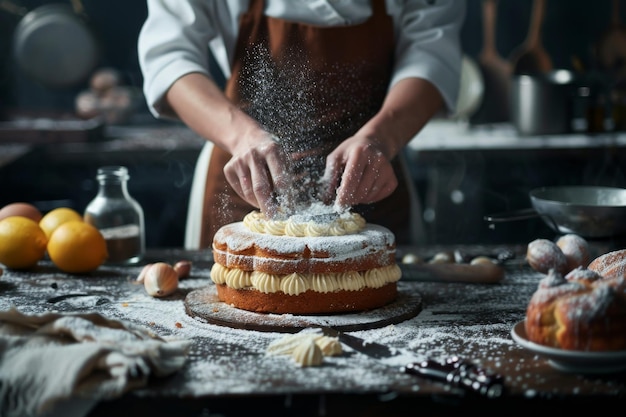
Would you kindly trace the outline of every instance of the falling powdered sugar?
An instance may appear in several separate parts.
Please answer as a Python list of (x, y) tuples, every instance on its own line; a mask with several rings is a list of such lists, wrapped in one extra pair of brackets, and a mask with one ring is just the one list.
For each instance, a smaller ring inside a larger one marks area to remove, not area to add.
[[(281, 218), (304, 211), (311, 203), (333, 200), (334, 191), (325, 175), (326, 156), (340, 143), (354, 134), (378, 109), (387, 89), (387, 80), (374, 79), (371, 85), (360, 76), (365, 71), (366, 75), (373, 65), (368, 62), (341, 63), (316, 61), (312, 63), (301, 49), (285, 47), (278, 53), (271, 52), (268, 45), (254, 44), (247, 49), (242, 67), (242, 74), (239, 80), (240, 108), (272, 135), (286, 157), (285, 175), (289, 180), (285, 187), (274, 190), (276, 201), (279, 207), (275, 216)], [(221, 210), (229, 210), (226, 204)], [(272, 184), (275, 188), (281, 184)]]

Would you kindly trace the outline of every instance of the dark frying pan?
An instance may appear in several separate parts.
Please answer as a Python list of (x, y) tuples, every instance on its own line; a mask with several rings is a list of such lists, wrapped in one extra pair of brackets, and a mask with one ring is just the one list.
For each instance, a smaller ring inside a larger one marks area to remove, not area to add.
[(588, 238), (602, 238), (621, 235), (626, 233), (626, 189), (613, 187), (591, 186), (556, 186), (552, 187), (543, 187), (531, 190), (529, 194), (532, 208), (485, 216), (485, 220), (491, 223), (540, 217), (551, 228), (558, 233), (565, 234), (572, 233)]

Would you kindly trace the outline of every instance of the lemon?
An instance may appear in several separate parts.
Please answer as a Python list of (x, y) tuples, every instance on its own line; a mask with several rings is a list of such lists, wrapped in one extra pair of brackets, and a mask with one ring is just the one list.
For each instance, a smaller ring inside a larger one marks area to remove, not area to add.
[(37, 265), (38, 261), (44, 258), (48, 238), (45, 233), (35, 221), (26, 217), (18, 216), (11, 216), (0, 220), (0, 262), (9, 268), (16, 269), (30, 269)]
[(71, 220), (62, 224), (55, 229), (50, 237), (47, 246), (47, 251), (51, 261), (62, 271), (70, 273), (86, 273), (94, 270), (104, 263), (108, 256), (106, 240), (98, 229), (90, 224), (77, 220)]
[(60, 207), (52, 210), (43, 216), (39, 223), (39, 225), (45, 233), (48, 238), (52, 235), (53, 231), (62, 224), (68, 221), (74, 220), (75, 221), (83, 221), (83, 216), (76, 211), (70, 208), (66, 207)]

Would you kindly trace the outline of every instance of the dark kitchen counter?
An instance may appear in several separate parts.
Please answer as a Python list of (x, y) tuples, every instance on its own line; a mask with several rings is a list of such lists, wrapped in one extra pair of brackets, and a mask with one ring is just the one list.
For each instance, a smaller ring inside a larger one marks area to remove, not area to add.
[[(617, 148), (626, 147), (626, 132), (610, 132), (592, 135), (583, 133), (533, 136), (524, 137), (518, 135), (512, 125), (506, 123), (470, 126), (459, 121), (437, 119), (428, 124), (408, 145), (409, 152), (451, 151), (472, 150), (494, 151), (511, 150), (554, 150), (608, 148)], [(138, 122), (126, 125), (108, 125), (100, 126), (90, 134), (80, 135), (72, 131), (72, 137), (64, 138), (63, 132), (58, 132), (53, 135), (34, 132), (27, 134), (4, 132), (0, 143), (0, 155), (13, 152), (17, 149), (31, 149), (52, 144), (57, 152), (67, 153), (94, 152), (117, 152), (183, 149), (199, 149), (205, 141), (180, 123), (156, 121)]]
[(66, 206), (82, 212), (97, 192), (96, 170), (103, 165), (124, 165), (129, 169), (130, 179), (128, 186), (130, 194), (140, 203), (144, 210), (148, 245), (152, 247), (170, 247), (183, 246), (185, 224), (190, 190), (197, 157), (205, 141), (193, 132), (176, 123), (153, 123), (122, 126), (103, 126), (102, 136), (88, 137), (73, 133), (75, 140), (55, 141), (64, 135), (58, 132), (53, 135), (37, 137), (42, 140), (48, 138), (51, 142), (35, 143), (21, 142), (18, 134), (13, 142), (0, 142), (0, 206), (17, 201), (31, 202), (44, 213), (59, 206)]
[(626, 187), (626, 132), (612, 132), (593, 134), (582, 133), (534, 136), (519, 136), (511, 124), (504, 124), (470, 126), (459, 121), (435, 120), (410, 142), (407, 148), (407, 155), (420, 198), (423, 212), (425, 234), (429, 244), (476, 243), (507, 243), (550, 235), (550, 231), (541, 220), (509, 222), (492, 229), (482, 219), (487, 215), (531, 207), (529, 192), (536, 188), (547, 186), (584, 185)]
[[(581, 134), (519, 137), (509, 124), (477, 126), (472, 127), (457, 121), (434, 120), (410, 142), (406, 150), (419, 201), (426, 244), (477, 243), (508, 243), (547, 235), (551, 232), (540, 219), (521, 222), (511, 222), (492, 228), (483, 219), (485, 215), (530, 207), (529, 191), (535, 187), (557, 185), (594, 185), (626, 187), (626, 131), (593, 135)], [(205, 141), (178, 122), (147, 122), (116, 126), (104, 126), (101, 137), (91, 137), (86, 140), (30, 144), (20, 142), (20, 137), (0, 143), (0, 206), (15, 201), (30, 201), (44, 211), (63, 204), (82, 211), (96, 193), (95, 171), (99, 165), (127, 165), (131, 176), (128, 189), (144, 208), (147, 227), (147, 242), (150, 247), (178, 247), (184, 245), (184, 231), (189, 197), (196, 159)]]
[(31, 146), (24, 144), (5, 144), (0, 146), (0, 168), (11, 163), (16, 160), (20, 158), (31, 150)]
[(582, 132), (571, 133), (527, 136), (519, 135), (513, 125), (506, 123), (487, 124), (471, 126), (460, 121), (437, 119), (428, 124), (409, 144), (409, 149), (416, 152), (474, 150), (497, 151), (551, 150), (614, 148), (626, 147), (626, 132), (619, 131), (590, 134)]
[(0, 168), (14, 164), (21, 164), (25, 168), (32, 164), (32, 159), (45, 159), (48, 164), (75, 164), (79, 163), (92, 164), (120, 163), (135, 164), (142, 161), (157, 160), (169, 157), (174, 160), (189, 159), (193, 161), (206, 141), (180, 123), (168, 122), (154, 122), (152, 123), (125, 125), (102, 125), (94, 124), (95, 128), (82, 132), (78, 129), (52, 132), (30, 130), (26, 133), (12, 132), (4, 132), (0, 144)]
[[(271, 416), (350, 416), (459, 415), (475, 410), (481, 415), (531, 415), (580, 413), (587, 409), (622, 407), (626, 398), (626, 373), (590, 374), (557, 370), (542, 356), (518, 345), (511, 337), (512, 326), (524, 319), (526, 304), (543, 276), (529, 268), (524, 259), (525, 246), (458, 246), (453, 247), (398, 248), (398, 258), (409, 252), (427, 258), (440, 251), (454, 249), (473, 254), (511, 251), (516, 257), (505, 261), (505, 278), (497, 284), (411, 281), (407, 269), (399, 285), (401, 300), (422, 305), (417, 316), (350, 333), (367, 340), (379, 342), (438, 360), (456, 356), (504, 376), (506, 389), (503, 398), (489, 399), (437, 382), (399, 372), (399, 368), (385, 366), (345, 346), (342, 356), (325, 358), (321, 366), (300, 369), (289, 357), (267, 355), (267, 345), (285, 334), (272, 330), (246, 329), (214, 324), (186, 314), (185, 297), (192, 292), (209, 290), (212, 285), (209, 274), (212, 263), (210, 251), (150, 250), (145, 262), (191, 260), (193, 264), (191, 276), (182, 280), (176, 293), (164, 299), (152, 298), (134, 280), (142, 267), (102, 267), (87, 276), (72, 276), (61, 273), (45, 261), (33, 272), (6, 271), (0, 279), (0, 309), (7, 309), (13, 305), (25, 313), (62, 312), (98, 312), (106, 316), (148, 326), (162, 336), (192, 339), (193, 347), (185, 367), (172, 377), (152, 380), (148, 387), (135, 390), (119, 399), (102, 403), (91, 413), (92, 417), (116, 415), (187, 416), (236, 416), (240, 415)], [(594, 242), (594, 256), (614, 248), (612, 243)], [(355, 318), (353, 314), (343, 316), (321, 318), (331, 325)], [(368, 320), (385, 312), (360, 313), (356, 319)], [(280, 316), (260, 315), (263, 322), (276, 320)], [(282, 317), (289, 323), (303, 317)]]

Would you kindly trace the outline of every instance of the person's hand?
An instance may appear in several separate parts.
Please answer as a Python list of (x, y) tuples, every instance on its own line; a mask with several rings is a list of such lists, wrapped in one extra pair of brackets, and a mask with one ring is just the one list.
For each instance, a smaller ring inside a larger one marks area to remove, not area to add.
[(341, 207), (348, 207), (359, 204), (367, 204), (377, 202), (390, 195), (399, 184), (390, 161), (385, 156), (380, 145), (376, 140), (363, 136), (355, 135), (341, 143), (338, 147), (331, 152), (327, 158), (324, 177), (328, 182), (329, 192), (336, 190), (335, 203)]
[(224, 172), (227, 180), (240, 197), (250, 204), (258, 208), (270, 218), (274, 216), (278, 208), (277, 198), (288, 185), (288, 177), (286, 168), (286, 157), (281, 147), (270, 134), (264, 134), (250, 144), (239, 146), (235, 151), (231, 159), (224, 167)]

